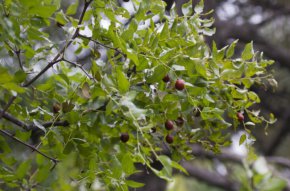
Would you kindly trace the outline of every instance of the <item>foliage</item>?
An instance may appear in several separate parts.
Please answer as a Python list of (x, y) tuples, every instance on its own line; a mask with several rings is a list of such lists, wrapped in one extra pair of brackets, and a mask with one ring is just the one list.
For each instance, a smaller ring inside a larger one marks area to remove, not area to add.
[[(165, 4), (160, 0), (144, 1), (132, 0), (135, 11), (133, 15), (113, 0), (83, 1), (76, 1), (65, 10), (61, 8), (61, 0), (52, 1), (8, 0), (1, 3), (0, 9), (4, 16), (0, 18), (0, 51), (5, 59), (0, 66), (0, 99), (3, 106), (1, 132), (13, 132), (6, 137), (0, 137), (1, 161), (0, 175), (1, 183), (6, 188), (18, 188), (37, 190), (69, 190), (92, 186), (96, 188), (111, 190), (128, 190), (128, 186), (135, 188), (143, 185), (127, 178), (137, 172), (133, 163), (143, 163), (160, 177), (170, 181), (173, 168), (186, 172), (178, 163), (182, 158), (191, 159), (190, 144), (197, 143), (208, 149), (218, 152), (221, 147), (230, 145), (230, 130), (241, 127), (251, 134), (250, 129), (258, 123), (270, 124), (274, 122), (273, 116), (268, 120), (259, 115), (259, 110), (253, 110), (252, 106), (260, 102), (258, 95), (250, 89), (253, 85), (259, 85), (276, 82), (267, 72), (266, 67), (274, 62), (262, 59), (262, 54), (253, 51), (253, 42), (246, 45), (240, 58), (234, 58), (236, 41), (219, 51), (215, 45), (211, 49), (205, 44), (204, 35), (214, 35), (213, 19), (205, 19), (202, 12), (203, 2), (198, 5), (193, 15), (189, 2), (183, 6), (184, 17), (178, 17), (173, 10), (169, 16), (164, 11)], [(33, 153), (27, 147), (18, 152), (14, 151), (10, 137), (17, 137), (19, 143), (28, 142), (32, 136), (36, 145)], [(177, 79), (184, 79), (185, 90), (175, 90), (174, 84)], [(175, 121), (174, 130), (168, 132), (163, 125), (168, 120)], [(151, 167), (150, 163), (158, 159), (164, 167), (160, 171)], [(129, 142), (123, 143), (120, 139), (120, 133), (129, 133)], [(164, 137), (170, 133), (174, 138), (173, 144), (167, 144)], [(246, 120), (241, 122), (237, 119), (237, 112), (242, 112)], [(85, 52), (90, 54), (86, 61), (79, 59)], [(166, 149), (170, 150), (172, 158), (163, 154)], [(171, 82), (166, 83), (162, 80), (168, 74)], [(246, 136), (241, 136), (241, 144), (246, 140)], [(181, 125), (177, 124), (180, 117), (184, 121)], [(56, 33), (62, 33), (56, 39)]]

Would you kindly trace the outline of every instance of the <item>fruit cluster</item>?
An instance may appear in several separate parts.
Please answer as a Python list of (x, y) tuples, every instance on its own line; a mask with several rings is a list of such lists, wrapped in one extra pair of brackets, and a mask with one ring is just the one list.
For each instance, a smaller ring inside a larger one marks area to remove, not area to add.
[[(165, 140), (168, 144), (172, 144), (174, 141), (174, 137), (172, 131), (174, 131), (174, 126), (182, 127), (184, 124), (184, 118), (181, 116), (180, 115), (177, 119), (173, 120), (171, 120), (167, 119), (164, 124), (165, 129), (169, 132), (167, 134), (166, 132)], [(177, 79), (175, 82), (174, 86), (176, 90), (181, 91), (185, 89), (185, 81), (182, 79)], [(122, 132), (120, 135), (120, 140), (124, 143), (128, 142), (129, 140), (129, 134), (126, 132)], [(199, 117), (201, 113), (202, 107), (198, 107), (200, 108), (194, 108), (193, 113), (195, 117)], [(244, 120), (244, 116), (242, 112), (237, 112), (236, 117), (237, 115), (237, 120), (242, 123)], [(167, 75), (163, 77), (162, 81), (165, 83), (169, 83), (171, 80), (170, 76), (167, 73)], [(152, 127), (150, 133), (154, 133), (157, 131), (156, 127)]]

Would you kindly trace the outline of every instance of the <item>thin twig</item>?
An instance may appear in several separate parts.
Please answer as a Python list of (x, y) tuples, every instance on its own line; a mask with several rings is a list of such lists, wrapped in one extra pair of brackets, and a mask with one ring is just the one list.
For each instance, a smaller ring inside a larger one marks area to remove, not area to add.
[(31, 150), (35, 151), (45, 157), (49, 159), (55, 164), (57, 164), (57, 162), (60, 162), (58, 160), (52, 157), (51, 157), (40, 151), (33, 146), (28, 144), (17, 138), (11, 134), (1, 129), (0, 128), (0, 132), (5, 135), (18, 142), (25, 146), (30, 148)]
[(12, 104), (13, 102), (16, 98), (16, 96), (13, 96), (13, 98), (12, 96), (6, 105), (3, 109), (0, 114), (0, 120), (2, 118), (5, 113), (9, 108)]
[(15, 50), (14, 53), (16, 54), (18, 61), (20, 67), (23, 72), (24, 70), (23, 66), (20, 56), (21, 51), (19, 50)]
[(109, 49), (115, 50), (118, 54), (122, 54), (122, 56), (126, 57), (126, 54), (122, 52), (117, 48), (106, 45), (96, 40), (92, 39), (92, 37), (89, 37), (79, 34), (79, 37), (86, 39), (90, 41), (94, 42), (94, 43), (106, 48)]
[(17, 57), (19, 64), (20, 68), (24, 71), (24, 70), (21, 59), (20, 58), (20, 52), (22, 52), (18, 49), (17, 48), (16, 46), (14, 50), (12, 47), (8, 42), (9, 41), (4, 41), (4, 42), (11, 50)]
[(95, 82), (97, 82), (97, 80), (86, 71), (82, 66), (82, 65), (72, 62), (63, 58), (63, 61), (68, 63), (74, 66), (78, 67), (84, 72), (87, 77)]

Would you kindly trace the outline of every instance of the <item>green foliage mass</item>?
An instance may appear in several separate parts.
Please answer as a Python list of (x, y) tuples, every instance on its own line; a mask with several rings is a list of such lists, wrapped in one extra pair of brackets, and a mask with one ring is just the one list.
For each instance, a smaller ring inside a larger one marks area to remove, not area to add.
[[(250, 128), (258, 123), (270, 124), (274, 121), (273, 117), (267, 120), (250, 107), (260, 102), (258, 95), (250, 89), (253, 85), (271, 84), (275, 82), (265, 68), (274, 62), (263, 59), (262, 54), (254, 52), (252, 43), (247, 44), (240, 57), (235, 54), (236, 41), (220, 50), (214, 45), (209, 49), (203, 37), (214, 34), (213, 20), (205, 17), (202, 1), (192, 12), (190, 3), (183, 5), (184, 16), (180, 17), (173, 11), (168, 16), (164, 11), (165, 3), (160, 0), (133, 1), (135, 13), (130, 13), (113, 0), (76, 1), (63, 10), (60, 0), (33, 1), (29, 0), (7, 0), (0, 3), (0, 50), (2, 59), (0, 69), (0, 96), (1, 104), (7, 103), (13, 95), (17, 97), (6, 112), (27, 125), (18, 125), (4, 116), (1, 120), (1, 129), (12, 133), (21, 141), (32, 144), (29, 137), (40, 137), (36, 144), (39, 151), (57, 160), (51, 160), (41, 154), (19, 145), (20, 149), (14, 149), (15, 142), (7, 137), (0, 137), (0, 184), (7, 188), (19, 188), (35, 190), (71, 190), (93, 186), (108, 190), (128, 190), (128, 187), (139, 187), (143, 185), (127, 178), (137, 172), (133, 163), (142, 163), (155, 172), (159, 177), (170, 180), (173, 168), (186, 172), (178, 163), (182, 158), (191, 159), (190, 144), (200, 144), (205, 148), (218, 152), (221, 147), (229, 145), (230, 131), (240, 126), (250, 132)], [(174, 124), (174, 130), (169, 131), (163, 126), (166, 120), (177, 120), (181, 116), (185, 123), (181, 125)], [(184, 79), (186, 89), (179, 91), (175, 89), (174, 84), (177, 79)], [(149, 164), (155, 160), (160, 160), (164, 167), (160, 172)], [(120, 139), (120, 133), (129, 133), (129, 142), (123, 143)], [(174, 135), (174, 143), (167, 144), (164, 137), (168, 134)], [(240, 123), (237, 118), (237, 112), (244, 112), (245, 122)], [(84, 52), (90, 52), (86, 61), (78, 60)], [(168, 74), (171, 82), (166, 83), (161, 79)], [(167, 149), (172, 153), (171, 158), (163, 154)], [(104, 26), (104, 16), (109, 20), (109, 26)], [(84, 29), (89, 30), (92, 36), (83, 33)], [(53, 107), (59, 107), (60, 111), (53, 113)], [(121, 22), (118, 18), (129, 19), (126, 23)], [(240, 143), (245, 142), (245, 136), (241, 137)], [(66, 125), (56, 125), (63, 121)], [(105, 49), (106, 57), (101, 56)], [(156, 128), (156, 132), (152, 133), (152, 128)], [(51, 121), (50, 125), (44, 124)]]

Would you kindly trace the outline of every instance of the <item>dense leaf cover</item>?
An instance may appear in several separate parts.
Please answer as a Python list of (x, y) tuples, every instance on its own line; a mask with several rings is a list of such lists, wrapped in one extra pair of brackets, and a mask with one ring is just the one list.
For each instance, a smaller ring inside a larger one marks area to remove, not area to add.
[[(18, 188), (37, 190), (70, 190), (82, 187), (98, 186), (108, 190), (128, 190), (128, 187), (139, 187), (143, 185), (127, 178), (136, 172), (134, 163), (142, 163), (155, 172), (159, 177), (170, 180), (173, 168), (186, 172), (178, 163), (183, 158), (188, 159), (192, 158), (190, 144), (201, 144), (204, 148), (218, 152), (221, 147), (230, 145), (230, 131), (242, 127), (251, 135), (250, 129), (258, 123), (270, 124), (274, 122), (273, 116), (266, 120), (253, 105), (260, 102), (258, 95), (250, 89), (254, 85), (275, 84), (275, 81), (265, 68), (273, 61), (264, 60), (261, 53), (254, 52), (252, 42), (246, 45), (239, 57), (235, 52), (236, 41), (219, 51), (215, 44), (210, 49), (206, 43), (203, 36), (214, 35), (213, 19), (207, 19), (203, 10), (203, 1), (192, 11), (190, 2), (182, 6), (184, 15), (180, 18), (173, 10), (169, 15), (164, 12), (165, 3), (160, 0), (132, 1), (135, 12), (131, 13), (113, 0), (79, 0), (62, 10), (60, 0), (33, 1), (29, 0), (6, 0), (0, 6), (0, 50), (5, 60), (0, 66), (0, 99), (3, 106), (1, 111), (0, 162), (0, 183), (7, 188)], [(158, 159), (164, 167), (160, 171), (151, 167), (150, 163)], [(246, 140), (247, 136), (243, 135), (240, 140), (241, 144)], [(89, 52), (84, 60), (78, 58)], [(23, 143), (28, 143), (31, 147), (22, 147)], [(20, 145), (14, 146), (16, 137)], [(168, 120), (173, 127), (167, 128)], [(171, 157), (164, 155), (169, 150)], [(244, 119), (240, 120), (239, 115), (243, 115)]]

